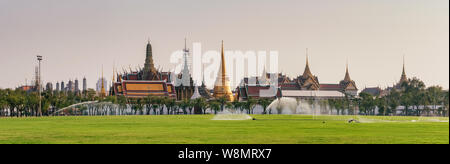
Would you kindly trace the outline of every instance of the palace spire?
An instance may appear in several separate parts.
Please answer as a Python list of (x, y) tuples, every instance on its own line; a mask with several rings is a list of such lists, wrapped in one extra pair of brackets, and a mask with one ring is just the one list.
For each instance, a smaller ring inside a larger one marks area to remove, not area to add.
[(346, 68), (346, 72), (345, 76), (344, 81), (348, 82), (352, 81), (351, 80), (349, 73), (348, 66), (348, 61), (347, 59)]
[(400, 81), (400, 83), (407, 81), (407, 78), (405, 68), (405, 56), (403, 56), (403, 66), (402, 73)]
[(308, 51), (308, 47), (306, 50), (306, 65), (303, 75), (303, 77), (308, 77), (308, 76), (312, 77), (312, 74), (309, 67)]
[(189, 49), (187, 48), (186, 37), (185, 39), (185, 48), (183, 49), (184, 55), (184, 67), (182, 71), (182, 76), (181, 81), (183, 86), (190, 86), (191, 77), (190, 74), (188, 62)]

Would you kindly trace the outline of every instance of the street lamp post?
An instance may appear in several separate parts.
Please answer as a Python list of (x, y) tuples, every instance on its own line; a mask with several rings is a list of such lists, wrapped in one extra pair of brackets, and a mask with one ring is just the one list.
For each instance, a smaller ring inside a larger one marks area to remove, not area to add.
[(42, 102), (41, 89), (41, 66), (42, 56), (38, 55), (37, 58), (39, 65), (38, 82), (38, 86), (39, 100), (38, 115), (38, 116), (42, 116), (42, 112), (41, 108), (42, 104), (41, 100)]

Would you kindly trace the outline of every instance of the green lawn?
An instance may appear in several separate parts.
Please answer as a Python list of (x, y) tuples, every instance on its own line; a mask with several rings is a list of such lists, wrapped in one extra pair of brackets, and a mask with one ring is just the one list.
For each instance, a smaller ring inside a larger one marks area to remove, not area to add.
[(449, 127), (448, 118), (392, 117), (359, 117), (362, 123), (346, 123), (351, 116), (320, 116), (316, 117), (297, 115), (253, 115), (257, 120), (242, 120), (236, 121), (210, 120), (215, 116), (209, 115), (166, 115), (164, 116), (110, 116), (88, 117), (54, 117), (32, 118), (0, 118), (0, 143), (125, 143), (138, 143), (161, 144), (165, 143), (190, 144), (303, 144), (307, 143), (323, 144), (327, 143), (338, 144), (382, 143), (380, 144), (407, 143), (413, 144), (428, 143), (449, 144)]

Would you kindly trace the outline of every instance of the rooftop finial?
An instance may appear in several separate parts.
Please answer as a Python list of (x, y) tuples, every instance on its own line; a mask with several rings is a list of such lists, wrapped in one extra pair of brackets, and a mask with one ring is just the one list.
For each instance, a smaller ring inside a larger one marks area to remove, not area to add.
[(346, 63), (346, 72), (348, 72), (348, 58), (347, 56)]
[(345, 74), (344, 81), (349, 82), (351, 81), (350, 74), (349, 76), (348, 63), (348, 59), (347, 57), (346, 66), (346, 73)]
[(309, 64), (309, 62), (308, 59), (309, 61), (308, 56), (308, 48), (306, 48), (306, 64), (308, 67)]
[(405, 55), (403, 55), (403, 74), (405, 74)]
[(401, 77), (400, 82), (401, 83), (407, 81), (407, 78), (405, 68), (405, 55), (403, 55), (403, 68)]
[(305, 69), (303, 75), (304, 77), (313, 76), (310, 70), (309, 66), (308, 51), (308, 47), (306, 50), (306, 64)]

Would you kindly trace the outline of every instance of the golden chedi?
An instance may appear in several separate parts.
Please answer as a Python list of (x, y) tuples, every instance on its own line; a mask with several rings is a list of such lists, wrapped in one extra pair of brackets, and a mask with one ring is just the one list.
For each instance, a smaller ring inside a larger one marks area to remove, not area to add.
[(223, 40), (222, 42), (221, 60), (221, 64), (219, 68), (218, 74), (214, 87), (214, 95), (213, 93), (214, 98), (220, 98), (224, 97), (229, 101), (233, 101), (234, 99), (233, 93), (231, 91), (230, 82), (226, 73), (226, 67), (224, 53), (224, 49)]

